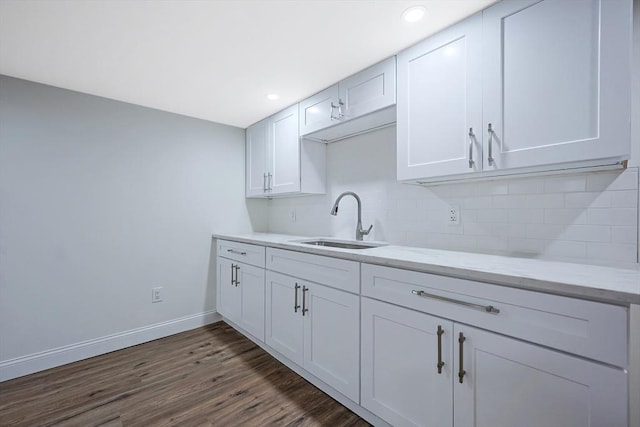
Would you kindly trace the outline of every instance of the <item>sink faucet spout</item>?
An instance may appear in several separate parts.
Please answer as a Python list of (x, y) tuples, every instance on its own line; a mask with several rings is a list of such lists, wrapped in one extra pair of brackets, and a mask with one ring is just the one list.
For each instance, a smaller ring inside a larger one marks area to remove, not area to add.
[(356, 199), (357, 205), (357, 215), (356, 236), (356, 240), (362, 241), (364, 236), (369, 234), (373, 226), (372, 224), (366, 231), (362, 227), (362, 214), (361, 199), (355, 192), (347, 191), (339, 195), (334, 204), (330, 212), (331, 215), (337, 216), (339, 204), (342, 198), (348, 195), (352, 196)]

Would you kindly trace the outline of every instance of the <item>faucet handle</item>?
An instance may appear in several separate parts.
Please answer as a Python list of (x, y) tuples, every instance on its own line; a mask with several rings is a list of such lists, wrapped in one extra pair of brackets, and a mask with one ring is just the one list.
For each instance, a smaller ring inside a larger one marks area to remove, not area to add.
[(361, 232), (362, 235), (368, 235), (372, 229), (373, 228), (373, 224), (366, 230), (362, 229)]

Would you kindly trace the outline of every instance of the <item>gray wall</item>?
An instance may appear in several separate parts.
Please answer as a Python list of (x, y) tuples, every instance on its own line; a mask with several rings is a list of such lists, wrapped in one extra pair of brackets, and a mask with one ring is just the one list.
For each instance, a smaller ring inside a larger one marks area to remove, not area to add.
[[(211, 263), (211, 232), (239, 232), (266, 229), (265, 201), (244, 201), (244, 130), (7, 77), (0, 75), (0, 366), (5, 361), (206, 312), (215, 310), (215, 267)], [(164, 287), (164, 302), (151, 304), (151, 288)]]

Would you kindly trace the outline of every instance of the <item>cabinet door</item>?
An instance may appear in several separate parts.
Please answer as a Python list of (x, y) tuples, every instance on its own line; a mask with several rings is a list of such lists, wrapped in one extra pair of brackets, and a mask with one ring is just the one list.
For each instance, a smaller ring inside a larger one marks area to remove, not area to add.
[(271, 347), (300, 366), (303, 366), (303, 323), (301, 313), (302, 286), (294, 278), (270, 271), (266, 271), (266, 321), (265, 342)]
[(344, 80), (339, 83), (339, 102), (343, 103), (343, 109), (344, 119), (350, 119), (370, 113), (395, 104), (396, 100), (396, 60), (394, 56), (384, 61), (360, 72)]
[[(453, 326), (451, 322), (421, 313), (389, 304), (362, 297), (362, 344), (361, 405), (384, 420), (397, 427), (404, 426), (452, 426), (453, 420), (452, 381), (452, 338)], [(441, 360), (445, 363), (438, 374), (438, 327), (444, 331), (441, 337)]]
[(268, 125), (266, 119), (247, 128), (246, 133), (246, 151), (245, 155), (246, 163), (246, 197), (264, 197), (267, 186), (267, 169), (268, 147)]
[(481, 73), (482, 15), (478, 14), (398, 54), (397, 151), (397, 175), (399, 180), (404, 180), (469, 173), (482, 170), (481, 154), (482, 136), (482, 77)]
[(265, 320), (265, 269), (245, 264), (238, 264), (237, 271), (237, 275), (238, 287), (241, 291), (241, 315), (238, 324), (248, 332), (260, 340), (264, 341)]
[(295, 105), (280, 112), (269, 119), (269, 138), (271, 150), (269, 154), (269, 161), (268, 194), (279, 194), (300, 191), (300, 147), (298, 125), (298, 106)]
[(339, 86), (336, 84), (304, 100), (299, 103), (299, 115), (300, 135), (305, 135), (336, 124), (338, 119), (339, 113), (338, 108), (333, 108), (332, 104), (337, 107), (339, 95)]
[[(456, 427), (571, 427), (600, 426), (617, 427), (627, 426), (627, 376), (624, 371), (488, 332), (455, 324), (454, 375), (454, 398), (455, 404), (454, 423)], [(463, 352), (462, 358), (464, 374), (462, 384), (458, 379), (460, 364), (460, 345)], [(466, 338), (462, 344), (457, 342), (460, 332)]]
[(217, 286), (218, 292), (217, 311), (224, 316), (233, 322), (238, 323), (241, 317), (241, 289), (235, 285), (235, 267), (239, 264), (225, 258), (218, 257), (217, 262)]
[(316, 284), (303, 283), (303, 309), (302, 314), (304, 318), (304, 368), (355, 402), (359, 402), (359, 357), (360, 353), (359, 338), (360, 325), (359, 306), (359, 296)]
[[(631, 0), (591, 0), (577, 1), (555, 0), (503, 1), (483, 12), (483, 65), (484, 87), (483, 104), (485, 140), (484, 170), (489, 170), (546, 165), (557, 163), (628, 156), (630, 148), (630, 76)], [(488, 127), (490, 123), (494, 132), (489, 139)], [(489, 140), (493, 160), (489, 160)]]

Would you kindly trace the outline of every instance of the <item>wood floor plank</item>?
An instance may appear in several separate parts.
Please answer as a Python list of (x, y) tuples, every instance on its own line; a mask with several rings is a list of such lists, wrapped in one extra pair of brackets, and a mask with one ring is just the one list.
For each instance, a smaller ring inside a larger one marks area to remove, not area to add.
[(99, 426), (103, 427), (130, 426), (288, 426), (295, 427), (338, 426), (369, 426), (366, 422), (296, 374), (228, 325), (219, 323), (28, 376), (0, 383), (0, 426)]

